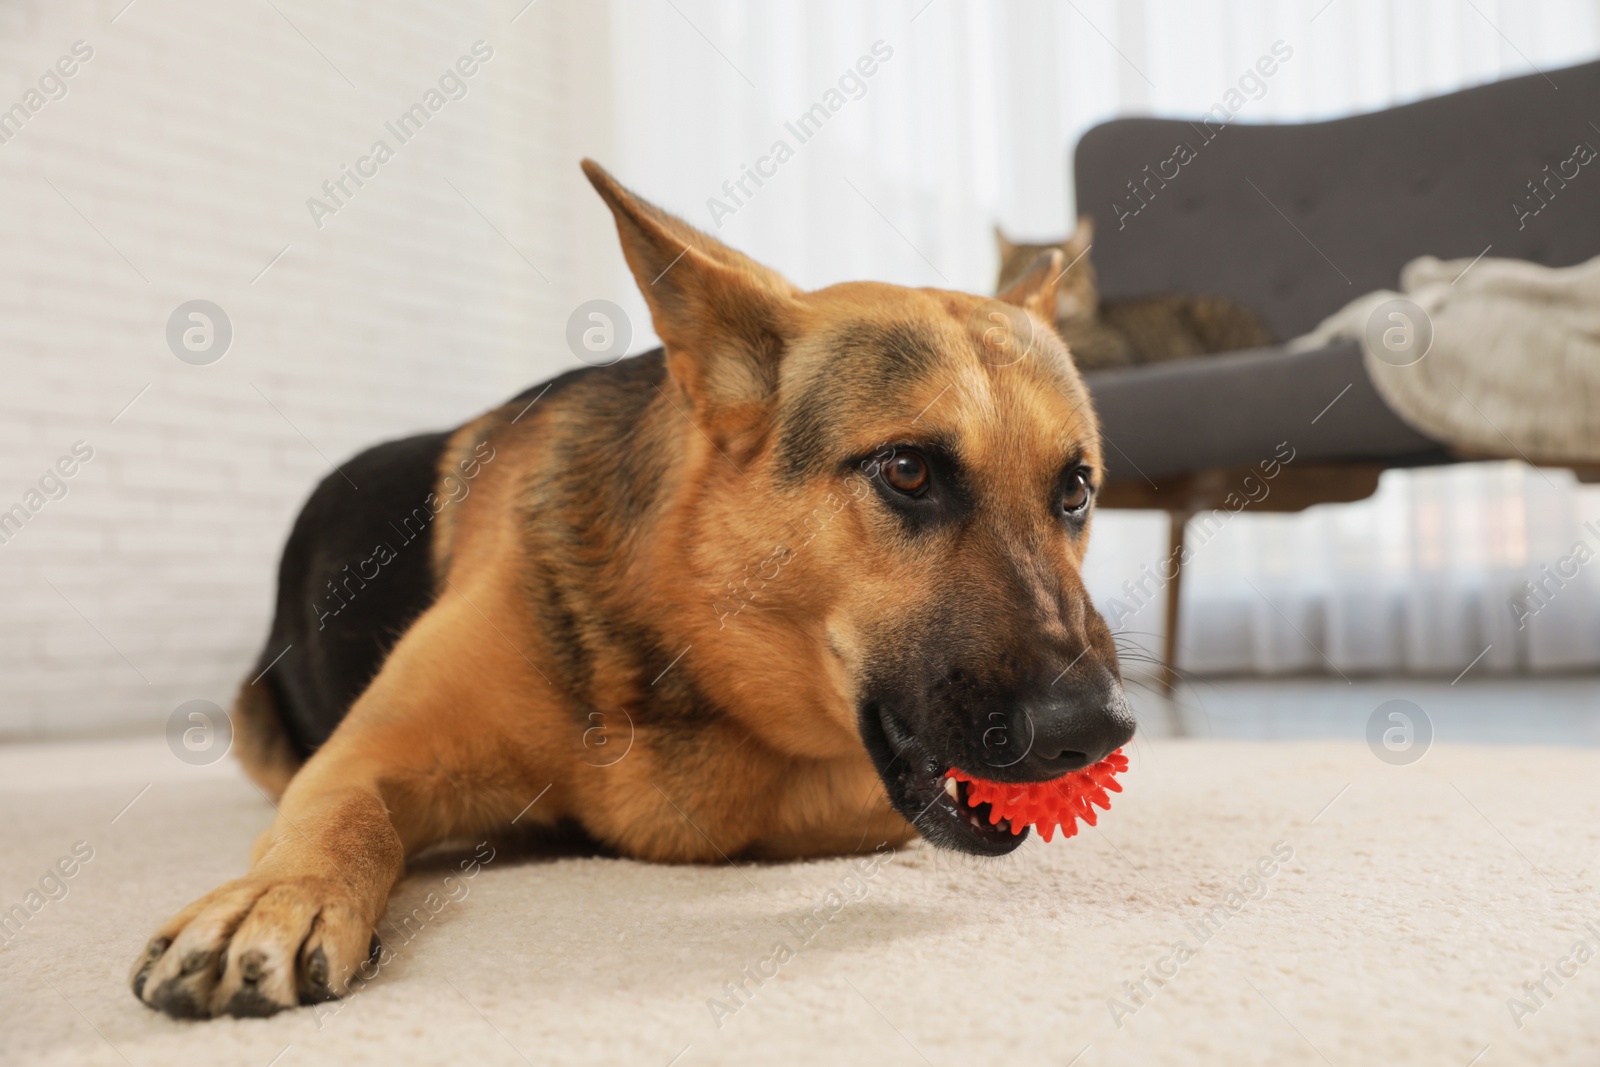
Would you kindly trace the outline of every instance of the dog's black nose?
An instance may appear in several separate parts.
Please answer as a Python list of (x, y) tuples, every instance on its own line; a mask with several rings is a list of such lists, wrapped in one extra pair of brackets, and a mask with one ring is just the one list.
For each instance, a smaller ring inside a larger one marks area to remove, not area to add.
[(1016, 734), (1024, 739), (1031, 738), (1026, 755), (1015, 768), (1033, 779), (1050, 779), (1094, 764), (1130, 741), (1135, 733), (1135, 721), (1120, 684), (1110, 679), (1106, 685), (1079, 685), (1066, 693), (1039, 698), (1022, 703), (1014, 713)]

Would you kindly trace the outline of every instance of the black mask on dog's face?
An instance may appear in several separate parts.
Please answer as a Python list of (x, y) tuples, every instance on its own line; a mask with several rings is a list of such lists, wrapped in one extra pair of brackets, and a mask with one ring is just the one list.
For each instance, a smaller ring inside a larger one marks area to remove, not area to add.
[(944, 595), (947, 606), (909, 618), (870, 642), (858, 711), (860, 732), (886, 787), (891, 804), (935, 844), (986, 854), (1003, 854), (1022, 842), (1004, 821), (991, 826), (986, 805), (968, 805), (965, 785), (945, 778), (953, 768), (973, 777), (1004, 782), (1046, 781), (1096, 763), (1132, 739), (1135, 724), (1122, 689), (1108, 628), (1084, 600), (1084, 623), (1076, 638), (1051, 636), (1038, 626), (1019, 578), (1000, 579), (987, 592), (966, 576)]

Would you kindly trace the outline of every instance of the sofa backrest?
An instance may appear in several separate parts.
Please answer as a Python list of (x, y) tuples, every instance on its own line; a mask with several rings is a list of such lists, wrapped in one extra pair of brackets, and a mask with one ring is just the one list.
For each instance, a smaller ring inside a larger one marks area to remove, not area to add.
[(1307, 331), (1351, 299), (1374, 289), (1397, 287), (1400, 268), (1414, 256), (1474, 257), (1483, 252), (1556, 266), (1572, 265), (1600, 252), (1600, 61), (1488, 84), (1383, 111), (1313, 124), (1269, 125), (1152, 119), (1119, 119), (1096, 126), (1083, 136), (1074, 154), (1078, 210), (1096, 219), (1093, 259), (1106, 298), (1168, 292), (1211, 293), (1237, 299), (1261, 314), (1282, 340)]

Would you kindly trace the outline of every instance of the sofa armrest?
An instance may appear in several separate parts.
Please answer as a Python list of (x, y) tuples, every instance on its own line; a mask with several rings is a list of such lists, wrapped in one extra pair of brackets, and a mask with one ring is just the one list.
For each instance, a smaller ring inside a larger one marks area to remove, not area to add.
[(1295, 462), (1382, 462), (1390, 466), (1413, 466), (1452, 461), (1441, 444), (1408, 427), (1382, 400), (1365, 371), (1361, 349), (1356, 341), (1346, 341), (1298, 354), (1276, 347), (1086, 374), (1101, 424), (1108, 481), (1160, 478), (1216, 468), (1249, 466), (1273, 458), (1281, 441), (1294, 449)]

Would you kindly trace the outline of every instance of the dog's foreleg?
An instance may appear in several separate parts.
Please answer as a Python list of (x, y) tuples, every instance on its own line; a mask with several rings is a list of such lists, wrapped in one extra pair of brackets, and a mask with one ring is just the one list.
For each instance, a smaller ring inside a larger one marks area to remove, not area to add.
[(409, 633), (333, 735), (293, 778), (278, 805), (277, 819), (258, 843), (251, 872), (195, 901), (161, 927), (131, 970), (133, 991), (144, 1003), (175, 1016), (264, 1015), (293, 1006), (346, 995), (352, 981), (373, 978), (380, 920), (407, 856), (442, 839), (482, 829), (485, 811), (521, 801), (499, 795), (485, 780), (515, 781), (515, 746), (480, 719), (472, 731), (451, 730), (449, 710), (459, 706), (466, 676), (478, 681), (475, 695), (481, 709), (495, 702), (484, 679), (503, 667), (490, 657), (510, 655), (472, 630), (459, 630), (459, 614), (456, 604), (433, 608)]
[(377, 949), (376, 925), (385, 908), (388, 893), (402, 871), (406, 848), (390, 816), (384, 792), (360, 762), (325, 748), (294, 780), (283, 797), (275, 823), (257, 846), (258, 856), (250, 872), (193, 903), (162, 926), (133, 970), (133, 990), (145, 1003), (175, 1016), (264, 1015), (299, 1004), (341, 996)]

